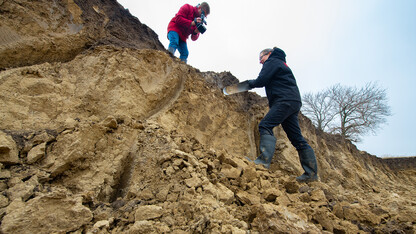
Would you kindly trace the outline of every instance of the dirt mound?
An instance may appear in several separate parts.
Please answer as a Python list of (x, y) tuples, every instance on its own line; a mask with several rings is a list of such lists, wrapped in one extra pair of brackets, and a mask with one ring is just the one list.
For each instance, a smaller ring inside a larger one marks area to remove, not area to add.
[(83, 1), (79, 0), (57, 1), (50, 2), (46, 0), (35, 1), (20, 0), (22, 1), (0, 1), (0, 57), (5, 59), (0, 59), (0, 70), (7, 68), (37, 64), (48, 62), (65, 62), (75, 58), (75, 56), (89, 48), (99, 45), (113, 45), (139, 49), (146, 48), (160, 50), (164, 50), (163, 46), (157, 38), (156, 34), (149, 28), (141, 23), (119, 4), (112, 0), (97, 1), (99, 0)]
[[(1, 28), (8, 27), (16, 32), (7, 34), (9, 39), (21, 34), (13, 25), (19, 17), (12, 17), (19, 12), (36, 12), (36, 24), (57, 22), (61, 31), (74, 27), (61, 22), (82, 22), (84, 28), (73, 34), (74, 38), (87, 38), (92, 47), (79, 46), (78, 51), (65, 54), (70, 47), (63, 41), (54, 52), (38, 50), (38, 55), (27, 56), (26, 47), (40, 48), (34, 40), (23, 40), (26, 46), (15, 48), (14, 56), (2, 67), (11, 67), (0, 72), (0, 206), (1, 232), (6, 233), (296, 233), (366, 233), (414, 233), (416, 226), (416, 203), (414, 199), (416, 172), (414, 166), (392, 170), (390, 165), (381, 159), (360, 151), (350, 143), (329, 135), (315, 131), (309, 119), (300, 114), (300, 122), (303, 133), (316, 152), (320, 171), (320, 181), (307, 184), (299, 184), (294, 180), (302, 171), (296, 151), (280, 127), (274, 129), (277, 138), (276, 151), (270, 170), (251, 164), (245, 157), (255, 158), (257, 154), (258, 136), (257, 125), (267, 111), (267, 100), (253, 93), (224, 96), (220, 88), (239, 81), (229, 72), (201, 72), (173, 58), (163, 51), (153, 32), (133, 17), (114, 1), (62, 2), (51, 4), (45, 1), (27, 2), (0, 1), (2, 23)], [(48, 37), (42, 42), (57, 43), (63, 35), (44, 29)], [(44, 31), (27, 30), (33, 36), (44, 35)], [(9, 55), (1, 44), (1, 59)], [(121, 21), (126, 27), (114, 27)], [(90, 36), (82, 35), (85, 27), (92, 27), (84, 32)], [(125, 38), (122, 33), (135, 36)], [(106, 27), (99, 26), (106, 21)]]

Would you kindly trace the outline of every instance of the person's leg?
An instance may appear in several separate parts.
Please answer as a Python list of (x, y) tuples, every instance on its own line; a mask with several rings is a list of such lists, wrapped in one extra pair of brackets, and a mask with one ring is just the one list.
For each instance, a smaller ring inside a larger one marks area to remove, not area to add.
[(304, 173), (300, 176), (299, 176), (295, 179), (299, 182), (308, 182), (317, 181), (318, 179), (318, 169), (316, 157), (314, 152), (312, 148), (311, 147), (301, 150), (299, 150), (298, 153), (301, 165), (304, 170)]
[[(275, 150), (276, 140), (277, 140), (274, 136), (270, 135), (261, 135), (260, 138), (260, 145), (259, 143), (260, 154), (253, 162), (258, 165), (259, 164), (263, 165), (265, 168), (269, 169), (270, 167), (271, 161), (273, 157)], [(253, 161), (251, 159), (247, 158), (249, 161)]]
[(269, 111), (266, 115), (261, 121), (259, 125), (259, 129), (260, 135), (274, 135), (273, 132), (273, 128), (279, 125), (289, 116), (294, 112), (290, 108), (290, 103), (286, 102), (278, 102), (280, 103), (276, 103), (271, 107), (270, 107)]
[(298, 151), (301, 150), (305, 149), (310, 147), (306, 140), (304, 138), (302, 134), (300, 129), (298, 117), (299, 111), (296, 111), (286, 118), (282, 123), (282, 127), (291, 143)]
[[(300, 129), (298, 117), (299, 112), (298, 110), (292, 114), (282, 122), (282, 126), (293, 146), (297, 149), (301, 165), (305, 172), (300, 176), (295, 179), (300, 182), (307, 182), (314, 181), (318, 180), (318, 175), (317, 177), (318, 170), (316, 158), (315, 154), (313, 150), (304, 138), (301, 133), (301, 129)], [(300, 109), (300, 103), (298, 104), (298, 108), (295, 102), (293, 106), (295, 110)]]
[(168, 47), (168, 51), (172, 53), (174, 56), (175, 51), (178, 49), (179, 45), (179, 43), (180, 39), (178, 33), (174, 31), (169, 31), (168, 36), (168, 38), (170, 42)]
[(180, 54), (180, 59), (186, 63), (187, 63), (187, 60), (189, 53), (187, 46), (187, 43), (186, 42), (179, 39), (179, 45), (178, 50)]
[(271, 107), (269, 111), (259, 124), (260, 140), (259, 148), (260, 150), (260, 154), (254, 162), (256, 164), (260, 164), (269, 169), (273, 156), (274, 156), (276, 140), (273, 133), (273, 128), (279, 125), (291, 113), (287, 112), (290, 111), (288, 103), (277, 103)]

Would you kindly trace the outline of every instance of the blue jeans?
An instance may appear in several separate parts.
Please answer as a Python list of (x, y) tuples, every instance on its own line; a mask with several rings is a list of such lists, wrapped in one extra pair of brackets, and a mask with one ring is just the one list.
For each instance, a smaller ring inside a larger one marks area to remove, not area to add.
[(300, 102), (292, 101), (286, 101), (284, 102), (277, 102), (272, 105), (269, 111), (266, 115), (261, 121), (259, 125), (259, 129), (260, 135), (273, 135), (273, 128), (281, 124), (291, 143), (298, 151), (304, 149), (311, 148), (307, 142), (303, 137), (299, 126), (298, 115), (300, 110), (301, 104)]
[(177, 49), (178, 50), (180, 54), (180, 59), (185, 62), (187, 61), (187, 56), (188, 58), (189, 53), (186, 42), (181, 40), (177, 32), (173, 31), (169, 31), (168, 36), (169, 41), (170, 41), (168, 49), (173, 55)]

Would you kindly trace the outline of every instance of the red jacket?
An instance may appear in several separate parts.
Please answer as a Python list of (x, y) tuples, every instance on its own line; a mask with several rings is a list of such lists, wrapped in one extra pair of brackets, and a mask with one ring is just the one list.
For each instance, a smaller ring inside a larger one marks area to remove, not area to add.
[(195, 34), (193, 34), (196, 28), (196, 26), (191, 26), (192, 21), (197, 17), (200, 17), (197, 7), (189, 5), (190, 4), (185, 4), (180, 8), (178, 12), (172, 19), (169, 23), (168, 28), (168, 32), (170, 31), (174, 31), (178, 33), (181, 40), (186, 42), (187, 38), (191, 35), (191, 39), (194, 41), (198, 39), (199, 35), (199, 33)]

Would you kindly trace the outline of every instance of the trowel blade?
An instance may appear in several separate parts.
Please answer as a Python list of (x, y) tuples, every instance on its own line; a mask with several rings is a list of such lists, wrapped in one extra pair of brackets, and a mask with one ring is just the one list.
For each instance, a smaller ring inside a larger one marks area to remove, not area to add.
[(237, 84), (231, 85), (223, 88), (223, 92), (225, 95), (229, 95), (242, 92), (247, 91), (250, 89), (247, 81), (245, 81)]

